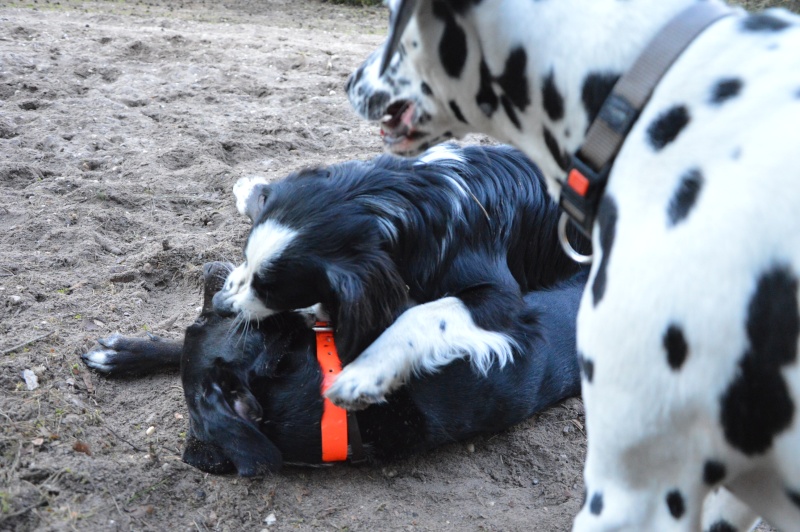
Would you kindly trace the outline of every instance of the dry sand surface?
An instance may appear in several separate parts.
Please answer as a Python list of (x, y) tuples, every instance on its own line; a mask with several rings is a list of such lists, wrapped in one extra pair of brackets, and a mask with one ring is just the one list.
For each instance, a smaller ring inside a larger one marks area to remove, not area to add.
[[(0, 2), (0, 367), (0, 530), (262, 530), (299, 530), (566, 530), (578, 509), (582, 490), (580, 470), (585, 448), (582, 403), (572, 399), (503, 434), (479, 438), (386, 466), (291, 468), (259, 480), (206, 475), (180, 462), (188, 421), (178, 377), (174, 372), (141, 379), (107, 379), (87, 371), (78, 358), (98, 337), (115, 332), (176, 338), (193, 321), (200, 303), (200, 266), (207, 260), (239, 260), (248, 225), (235, 211), (229, 190), (239, 176), (256, 174), (277, 178), (301, 167), (377, 155), (380, 149), (376, 130), (355, 117), (342, 91), (347, 75), (383, 39), (387, 15), (385, 10), (337, 7), (308, 0), (83, 2), (38, 0), (21, 7)], [(28, 390), (20, 375), (27, 368), (38, 376), (38, 389)]]

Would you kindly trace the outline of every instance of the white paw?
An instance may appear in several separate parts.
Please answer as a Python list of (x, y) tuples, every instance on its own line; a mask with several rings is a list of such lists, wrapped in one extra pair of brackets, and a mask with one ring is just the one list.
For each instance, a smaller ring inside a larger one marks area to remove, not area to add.
[(377, 361), (372, 361), (372, 363), (360, 364), (356, 361), (343, 369), (325, 395), (336, 405), (347, 410), (359, 410), (364, 409), (373, 404), (386, 402), (386, 395), (400, 386), (402, 382), (397, 373), (389, 367), (383, 366)]

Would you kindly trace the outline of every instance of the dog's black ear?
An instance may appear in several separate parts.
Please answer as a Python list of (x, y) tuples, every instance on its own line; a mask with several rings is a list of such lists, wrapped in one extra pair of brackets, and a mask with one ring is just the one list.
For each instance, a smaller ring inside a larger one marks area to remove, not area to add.
[(326, 270), (331, 289), (331, 301), (325, 305), (330, 311), (335, 320), (336, 330), (336, 344), (344, 363), (350, 362), (380, 335), (408, 306), (408, 294), (406, 286), (395, 265), (387, 255), (381, 252), (378, 256), (363, 258), (356, 264), (350, 263), (345, 267), (334, 265)]
[(379, 73), (382, 76), (386, 70), (392, 58), (397, 50), (400, 40), (417, 6), (417, 0), (400, 0), (394, 2), (391, 16), (389, 34), (384, 50)]
[(233, 381), (230, 373), (221, 376), (216, 368), (204, 388), (204, 393), (192, 401), (194, 408), (190, 408), (192, 435), (191, 445), (187, 444), (183, 457), (184, 461), (202, 470), (210, 472), (229, 472), (235, 469), (240, 476), (249, 477), (279, 470), (282, 465), (282, 456), (280, 451), (259, 429), (261, 409), (257, 401), (247, 388)]
[(233, 191), (236, 201), (237, 210), (242, 214), (246, 215), (254, 223), (258, 219), (263, 209), (271, 190), (269, 185), (264, 178), (258, 177), (245, 177), (239, 179), (234, 186)]
[(197, 438), (190, 432), (184, 448), (182, 459), (184, 462), (205, 472), (215, 474), (227, 474), (236, 472), (236, 469), (232, 461), (228, 459), (220, 447)]

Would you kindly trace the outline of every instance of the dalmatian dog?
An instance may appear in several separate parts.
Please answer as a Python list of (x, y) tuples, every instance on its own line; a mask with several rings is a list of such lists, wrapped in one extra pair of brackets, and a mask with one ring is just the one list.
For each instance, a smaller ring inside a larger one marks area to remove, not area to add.
[[(574, 530), (738, 530), (750, 528), (757, 513), (781, 530), (800, 530), (800, 389), (798, 279), (800, 275), (800, 154), (796, 131), (800, 116), (800, 18), (774, 8), (754, 15), (738, 9), (703, 30), (663, 76), (624, 142), (611, 171), (592, 230), (594, 259), (578, 317), (577, 340), (582, 362), (582, 389), (587, 415), (586, 501), (574, 523)], [(697, 0), (393, 0), (389, 38), (347, 81), (348, 98), (362, 118), (380, 122), (384, 144), (390, 152), (411, 156), (444, 139), (476, 131), (516, 145), (543, 168), (551, 194), (558, 196), (567, 174), (569, 157), (581, 146), (589, 126), (614, 85), (662, 26)], [(343, 393), (335, 399), (342, 405), (354, 399)]]

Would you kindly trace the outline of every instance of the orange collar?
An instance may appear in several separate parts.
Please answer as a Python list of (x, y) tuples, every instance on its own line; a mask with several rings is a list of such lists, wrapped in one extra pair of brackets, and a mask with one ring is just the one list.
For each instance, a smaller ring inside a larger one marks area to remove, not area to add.
[(362, 452), (360, 435), (354, 413), (350, 414), (345, 410), (335, 405), (324, 395), (343, 368), (334, 342), (333, 329), (329, 322), (317, 321), (313, 329), (316, 333), (316, 352), (322, 375), (321, 393), (323, 397), (323, 411), (321, 419), (322, 462), (346, 461), (348, 457), (348, 443), (350, 443), (353, 461), (358, 461), (362, 459)]

